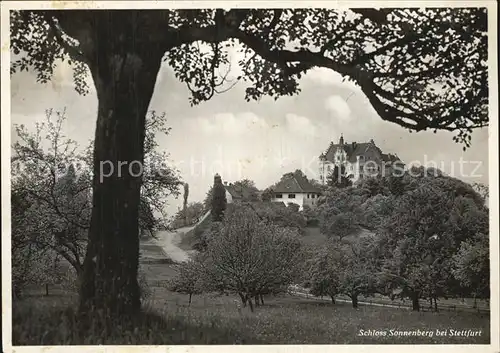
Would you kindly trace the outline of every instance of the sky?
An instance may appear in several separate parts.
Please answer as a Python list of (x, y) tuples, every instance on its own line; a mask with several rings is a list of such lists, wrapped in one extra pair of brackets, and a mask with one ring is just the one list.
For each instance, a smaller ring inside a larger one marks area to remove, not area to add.
[[(342, 133), (346, 142), (368, 142), (371, 138), (384, 153), (396, 153), (404, 163), (433, 164), (444, 172), (469, 182), (488, 183), (488, 128), (477, 130), (472, 134), (472, 146), (464, 152), (461, 145), (452, 140), (453, 132), (409, 132), (396, 124), (383, 121), (373, 109), (360, 89), (351, 83), (343, 82), (338, 74), (326, 69), (313, 69), (300, 80), (301, 93), (293, 97), (285, 97), (275, 100), (267, 97), (258, 101), (246, 102), (244, 98), (245, 83), (240, 83), (227, 92), (213, 97), (210, 101), (191, 107), (188, 100), (190, 90), (175, 78), (171, 69), (165, 63), (159, 72), (150, 109), (167, 115), (167, 124), (172, 129), (169, 135), (157, 135), (159, 149), (169, 153), (169, 163), (178, 169), (182, 178), (190, 187), (190, 202), (203, 200), (216, 172), (226, 181), (231, 182), (245, 178), (254, 180), (258, 188), (263, 189), (277, 182), (283, 174), (301, 168), (309, 177), (318, 179), (318, 156), (327, 149), (331, 141), (337, 143)], [(63, 128), (66, 135), (85, 146), (94, 135), (97, 110), (97, 100), (94, 89), (86, 96), (79, 95), (74, 88), (71, 68), (63, 64), (57, 66), (52, 81), (46, 84), (37, 83), (34, 72), (17, 73), (11, 76), (11, 124), (24, 124), (29, 130), (44, 119), (46, 108), (58, 111), (66, 110), (67, 121)], [(182, 204), (182, 197), (169, 199), (168, 211), (174, 212)], [(17, 139), (12, 125), (12, 143)]]

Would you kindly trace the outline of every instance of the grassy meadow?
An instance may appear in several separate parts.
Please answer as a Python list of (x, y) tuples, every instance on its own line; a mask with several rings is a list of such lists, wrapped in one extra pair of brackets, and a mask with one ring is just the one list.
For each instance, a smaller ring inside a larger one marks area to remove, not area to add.
[[(189, 296), (168, 291), (164, 285), (166, 280), (175, 274), (175, 268), (171, 264), (149, 263), (142, 266), (150, 288), (150, 297), (144, 301), (144, 310), (141, 315), (106, 327), (97, 325), (83, 329), (74, 313), (77, 301), (76, 293), (62, 289), (52, 288), (49, 296), (44, 296), (44, 288), (33, 289), (25, 299), (13, 304), (13, 345), (107, 344), (168, 345), (183, 344), (402, 344), (486, 344), (490, 341), (489, 314), (474, 313), (458, 311), (424, 312), (413, 312), (409, 310), (361, 305), (356, 311), (347, 303), (330, 304), (330, 302), (287, 295), (264, 297), (265, 306), (257, 306), (254, 312), (240, 306), (237, 296), (203, 295), (193, 296), (191, 305), (187, 305)], [(482, 335), (475, 337), (395, 337), (365, 336), (359, 335), (360, 330), (387, 330), (391, 329), (404, 330), (482, 330)]]

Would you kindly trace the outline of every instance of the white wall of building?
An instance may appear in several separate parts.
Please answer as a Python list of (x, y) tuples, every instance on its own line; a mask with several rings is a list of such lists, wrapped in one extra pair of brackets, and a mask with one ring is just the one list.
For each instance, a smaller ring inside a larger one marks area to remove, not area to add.
[(289, 198), (290, 194), (288, 193), (282, 193), (282, 198), (273, 197), (271, 201), (280, 202), (284, 202), (288, 207), (288, 204), (293, 203), (299, 205), (300, 211), (303, 207), (304, 201), (304, 196), (308, 196), (306, 194), (300, 193), (294, 193), (295, 197), (296, 198)]
[(304, 204), (307, 204), (311, 206), (315, 204), (318, 197), (318, 195), (314, 195), (314, 198), (312, 198), (312, 194), (309, 193), (309, 198), (307, 198), (308, 193), (293, 193), (295, 196), (295, 198), (289, 198), (290, 193), (281, 193), (282, 197), (278, 198), (274, 196), (271, 201), (274, 202), (284, 202), (287, 206), (292, 203), (298, 205), (300, 210), (304, 209), (303, 208)]

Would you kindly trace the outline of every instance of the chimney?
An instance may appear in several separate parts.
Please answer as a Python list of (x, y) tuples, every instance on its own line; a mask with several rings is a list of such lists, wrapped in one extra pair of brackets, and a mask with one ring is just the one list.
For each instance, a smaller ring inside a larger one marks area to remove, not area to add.
[(356, 147), (356, 142), (352, 142), (352, 145), (353, 151)]
[(224, 185), (227, 186), (228, 184), (227, 180), (226, 182), (225, 180)]
[(372, 139), (370, 139), (370, 142), (373, 146), (374, 144), (374, 140)]
[(344, 145), (344, 140), (342, 132), (341, 135), (339, 143), (341, 146)]

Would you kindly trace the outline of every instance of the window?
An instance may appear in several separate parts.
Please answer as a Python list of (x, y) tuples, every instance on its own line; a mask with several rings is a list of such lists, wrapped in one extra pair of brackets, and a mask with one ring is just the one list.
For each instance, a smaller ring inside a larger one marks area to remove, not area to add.
[(315, 198), (315, 194), (312, 194), (311, 197), (314, 198)]
[(291, 199), (296, 197), (296, 195), (294, 194), (288, 194), (288, 198)]
[(307, 198), (310, 198), (311, 195), (309, 194), (307, 194)]
[(279, 198), (283, 198), (283, 195), (281, 194), (276, 194), (276, 196), (274, 197)]
[(328, 165), (327, 170), (330, 171), (331, 171), (331, 165)]

